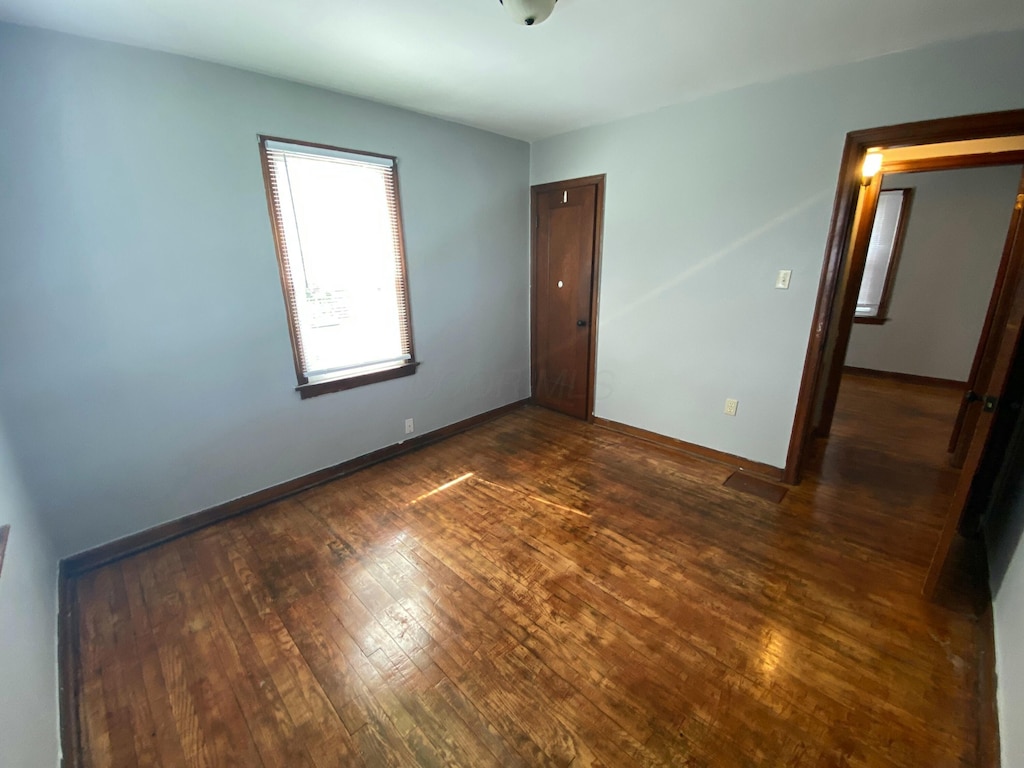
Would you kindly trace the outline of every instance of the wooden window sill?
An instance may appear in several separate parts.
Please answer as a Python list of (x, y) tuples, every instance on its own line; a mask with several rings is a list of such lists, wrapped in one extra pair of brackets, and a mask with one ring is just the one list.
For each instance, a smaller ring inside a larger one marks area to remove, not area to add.
[(301, 398), (305, 399), (389, 380), (414, 375), (420, 363), (411, 361), (394, 367), (322, 381), (297, 385), (296, 389), (300, 394)]
[(857, 323), (873, 325), (882, 325), (888, 322), (890, 318), (882, 317), (860, 317), (854, 316), (854, 322)]

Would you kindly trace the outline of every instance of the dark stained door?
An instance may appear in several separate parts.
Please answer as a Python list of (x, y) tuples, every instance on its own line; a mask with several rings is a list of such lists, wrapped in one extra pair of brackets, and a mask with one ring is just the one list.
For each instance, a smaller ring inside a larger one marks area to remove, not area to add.
[[(977, 370), (973, 375), (979, 401), (970, 403), (967, 417), (963, 419), (961, 440), (965, 441), (965, 456), (957, 487), (947, 513), (940, 539), (932, 558), (924, 591), (929, 599), (934, 595), (965, 511), (971, 499), (972, 489), (983, 464), (996, 417), (1000, 416), (1000, 410), (1007, 407), (1007, 387), (1021, 342), (1024, 325), (1024, 275), (1017, 269), (1012, 280), (1004, 281), (994, 313), (994, 321), (984, 341)], [(1007, 245), (1010, 263), (1022, 263), (1024, 253), (1024, 189), (1017, 197)]]
[(599, 183), (572, 186), (579, 182), (565, 182), (565, 186), (549, 185), (534, 189), (534, 222), (535, 226), (533, 283), (534, 291), (533, 322), (533, 395), (535, 403), (581, 419), (587, 419), (592, 413), (592, 348), (595, 265), (599, 194)]
[(967, 384), (967, 389), (955, 422), (948, 449), (953, 455), (951, 462), (954, 467), (963, 467), (969, 446), (969, 437), (976, 422), (979, 409), (975, 404), (979, 402), (979, 377), (987, 361), (985, 355), (995, 354), (995, 347), (988, 343), (993, 328), (1005, 324), (1005, 318), (998, 313), (1007, 310), (1008, 306), (1003, 295), (1007, 285), (1014, 286), (1018, 278), (1022, 265), (1019, 259), (1014, 259), (1015, 251), (1014, 247), (1021, 215), (1021, 201), (1024, 197), (1024, 172), (1022, 172), (1008, 233), (992, 296)]

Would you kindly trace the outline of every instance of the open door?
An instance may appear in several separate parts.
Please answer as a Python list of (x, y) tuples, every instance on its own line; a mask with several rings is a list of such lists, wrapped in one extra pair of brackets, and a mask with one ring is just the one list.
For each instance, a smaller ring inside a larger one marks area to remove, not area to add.
[(1024, 197), (1024, 171), (1017, 192), (1017, 200), (1012, 216), (1000, 266), (997, 274), (992, 296), (976, 353), (968, 379), (966, 391), (955, 422), (948, 449), (952, 454), (951, 463), (954, 467), (963, 468), (969, 445), (969, 439), (980, 409), (974, 406), (980, 402), (979, 376), (985, 361), (985, 355), (990, 351), (988, 341), (993, 328), (1005, 324), (1005, 318), (999, 316), (999, 311), (1009, 309), (1002, 300), (1007, 285), (1014, 286), (1020, 277), (1021, 265), (1019, 255), (1015, 259), (1014, 240), (1022, 214), (1021, 201)]
[[(958, 449), (964, 452), (962, 469), (955, 493), (948, 509), (943, 529), (929, 568), (924, 593), (929, 599), (933, 597), (966, 508), (971, 498), (972, 486), (983, 460), (997, 411), (1005, 405), (1005, 395), (1010, 372), (1016, 357), (1024, 321), (1024, 277), (1018, 267), (1012, 276), (1006, 275), (992, 314), (992, 324), (976, 359), (977, 370), (972, 372), (974, 397), (963, 401), (959, 423)], [(1024, 178), (1019, 189), (1006, 245), (1007, 263), (1019, 265), (1024, 253)]]

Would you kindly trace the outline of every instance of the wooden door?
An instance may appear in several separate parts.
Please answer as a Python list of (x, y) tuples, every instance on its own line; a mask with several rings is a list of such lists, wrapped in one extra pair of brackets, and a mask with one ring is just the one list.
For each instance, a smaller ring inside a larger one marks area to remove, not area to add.
[(593, 407), (597, 252), (601, 205), (603, 196), (603, 177), (544, 185), (533, 189), (533, 212), (534, 220), (532, 337), (533, 341), (532, 389), (534, 401), (538, 404), (581, 419), (590, 419)]
[[(972, 488), (981, 467), (997, 412), (1006, 406), (1005, 397), (1010, 372), (1015, 362), (1024, 322), (1024, 274), (1017, 270), (1013, 280), (1006, 279), (994, 314), (995, 318), (980, 356), (976, 382), (979, 401), (969, 404), (970, 411), (963, 424), (962, 440), (966, 441), (965, 458), (954, 496), (948, 509), (942, 533), (931, 562), (924, 591), (930, 599), (934, 594), (965, 510), (971, 498)], [(1017, 197), (1007, 245), (1011, 263), (1019, 263), (1024, 256), (1024, 188)]]
[(985, 356), (994, 352), (988, 342), (993, 328), (1005, 324), (1005, 317), (999, 314), (1008, 310), (1009, 306), (1004, 294), (1016, 284), (1022, 267), (1020, 258), (1015, 258), (1014, 240), (1022, 214), (1020, 201), (1024, 198), (1024, 171), (1022, 175), (1002, 257), (976, 353), (966, 386), (966, 391), (955, 422), (948, 449), (953, 455), (950, 463), (956, 467), (963, 467), (969, 447), (969, 438), (981, 406), (980, 401), (981, 394), (979, 376), (987, 362)]

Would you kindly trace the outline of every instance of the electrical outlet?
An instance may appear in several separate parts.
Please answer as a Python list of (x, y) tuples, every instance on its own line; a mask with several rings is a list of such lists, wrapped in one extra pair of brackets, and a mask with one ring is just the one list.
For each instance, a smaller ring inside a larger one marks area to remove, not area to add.
[(782, 290), (787, 290), (790, 285), (792, 270), (780, 270), (777, 279), (775, 287)]
[(734, 399), (728, 399), (725, 401), (724, 414), (731, 416), (736, 416), (738, 408), (738, 400)]
[(412, 434), (414, 431), (414, 419), (409, 418), (405, 420), (405, 434)]

